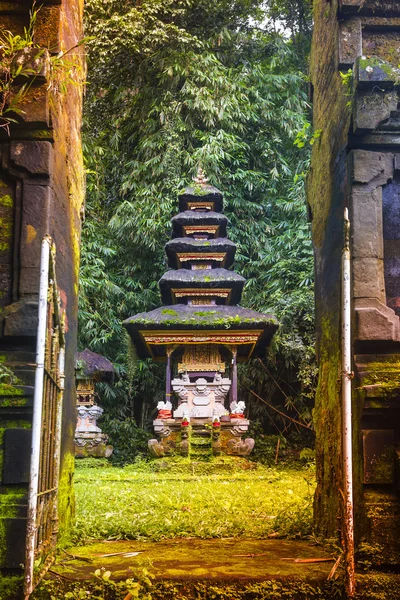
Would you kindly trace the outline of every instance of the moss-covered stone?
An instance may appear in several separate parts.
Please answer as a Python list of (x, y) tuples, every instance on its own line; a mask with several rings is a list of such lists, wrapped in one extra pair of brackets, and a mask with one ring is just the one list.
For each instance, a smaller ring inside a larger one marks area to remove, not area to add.
[(314, 419), (317, 438), (316, 442), (317, 486), (315, 498), (315, 518), (317, 530), (322, 536), (338, 539), (342, 499), (340, 493), (342, 487), (341, 464), (340, 383), (341, 368), (340, 363), (340, 272), (341, 250), (343, 246), (343, 215), (346, 193), (346, 146), (350, 122), (351, 109), (348, 105), (349, 100), (339, 72), (337, 60), (339, 43), (338, 0), (328, 3), (323, 0), (317, 0), (314, 4), (314, 21), (313, 46), (311, 60), (311, 80), (313, 87), (314, 129), (322, 129), (322, 135), (312, 148), (312, 164), (307, 184), (307, 196), (312, 218), (312, 234), (315, 252), (317, 345), (319, 365), (319, 381), (315, 400)]

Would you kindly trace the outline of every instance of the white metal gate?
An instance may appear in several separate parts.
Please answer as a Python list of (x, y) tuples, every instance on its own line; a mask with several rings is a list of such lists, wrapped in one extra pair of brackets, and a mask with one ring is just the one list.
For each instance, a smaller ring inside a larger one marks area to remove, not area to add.
[(35, 383), (33, 413), (31, 459), (28, 505), (24, 591), (26, 600), (54, 561), (58, 526), (58, 513), (57, 502), (60, 459), (61, 422), (64, 379), (64, 353), (65, 349), (62, 318), (56, 281), (55, 264), (55, 246), (47, 235), (43, 240), (41, 250), (38, 333), (37, 338)]

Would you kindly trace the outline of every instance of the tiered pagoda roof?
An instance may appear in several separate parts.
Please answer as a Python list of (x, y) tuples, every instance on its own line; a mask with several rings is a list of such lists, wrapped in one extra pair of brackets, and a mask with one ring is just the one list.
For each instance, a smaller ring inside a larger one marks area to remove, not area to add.
[(179, 196), (180, 213), (172, 218), (172, 238), (166, 245), (168, 264), (173, 268), (163, 275), (159, 282), (162, 300), (166, 306), (128, 318), (124, 324), (137, 348), (139, 355), (145, 357), (163, 358), (166, 354), (166, 347), (175, 344), (195, 344), (208, 343), (237, 345), (239, 359), (246, 360), (252, 353), (263, 354), (278, 326), (278, 321), (271, 315), (257, 312), (238, 306), (246, 279), (229, 269), (233, 262), (236, 249), (235, 243), (226, 238), (227, 217), (221, 213), (223, 205), (223, 195), (218, 189), (208, 184), (200, 170), (194, 186), (186, 188)]

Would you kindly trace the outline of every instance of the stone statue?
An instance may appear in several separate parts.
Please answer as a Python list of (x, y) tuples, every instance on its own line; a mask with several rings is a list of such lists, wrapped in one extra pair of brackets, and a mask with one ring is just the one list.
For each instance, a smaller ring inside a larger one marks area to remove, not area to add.
[(244, 413), (246, 406), (244, 401), (238, 401), (240, 402), (233, 401), (230, 406), (231, 416), (233, 418), (245, 418)]
[(172, 403), (168, 400), (166, 401), (161, 401), (157, 403), (158, 414), (157, 419), (168, 419), (172, 418)]
[(158, 457), (162, 457), (169, 453), (171, 451), (169, 447), (165, 444), (161, 442), (160, 442), (156, 439), (152, 439), (148, 441), (148, 448), (151, 455), (158, 458)]
[(254, 438), (246, 438), (245, 440), (237, 439), (238, 440), (232, 439), (227, 442), (227, 454), (239, 456), (248, 456), (254, 448), (255, 442)]
[(208, 387), (207, 380), (203, 378), (198, 378), (195, 383), (195, 387), (193, 391), (193, 395), (196, 396), (207, 396), (210, 394), (210, 390)]

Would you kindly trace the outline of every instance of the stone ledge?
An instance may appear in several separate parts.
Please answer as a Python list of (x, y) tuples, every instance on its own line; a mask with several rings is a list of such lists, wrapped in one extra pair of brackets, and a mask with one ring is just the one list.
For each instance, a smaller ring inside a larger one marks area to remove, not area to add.
[(399, 318), (394, 311), (375, 298), (357, 298), (355, 301), (355, 332), (354, 339), (361, 341), (383, 340), (400, 341)]

